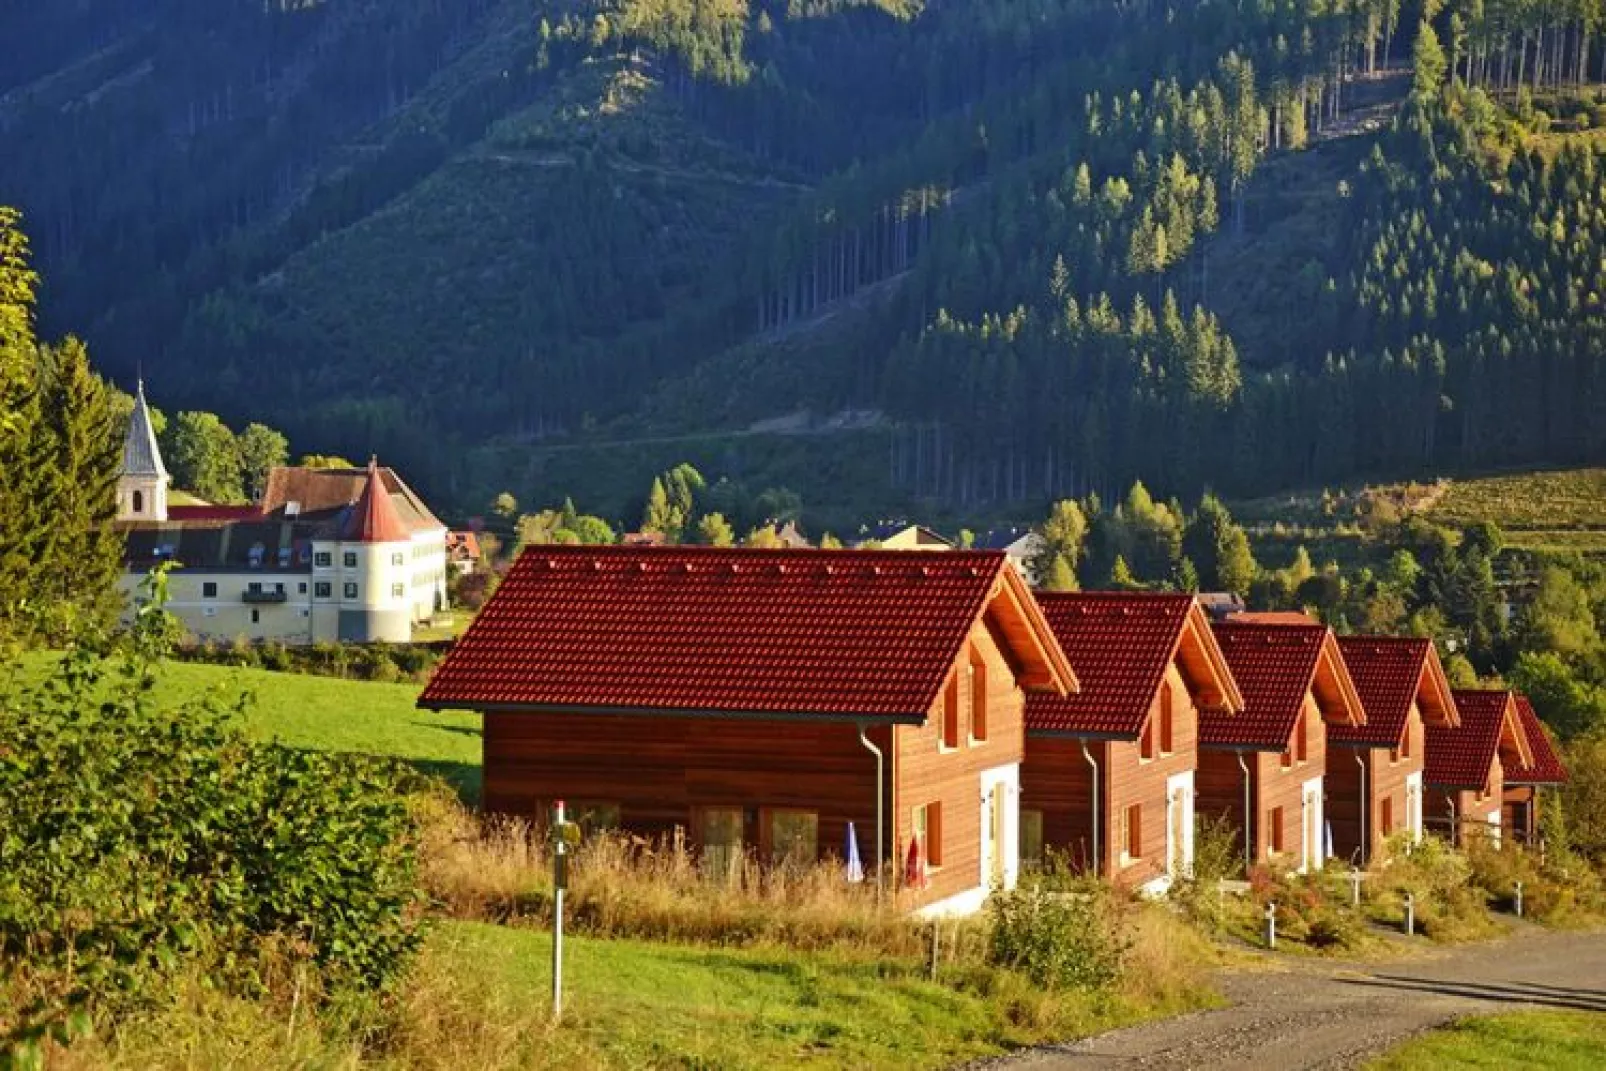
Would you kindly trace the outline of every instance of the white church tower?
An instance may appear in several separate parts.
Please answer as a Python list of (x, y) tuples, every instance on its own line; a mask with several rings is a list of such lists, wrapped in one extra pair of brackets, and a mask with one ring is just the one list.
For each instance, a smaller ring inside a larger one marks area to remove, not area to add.
[(117, 486), (117, 521), (152, 521), (165, 522), (168, 518), (168, 488), (171, 478), (162, 460), (143, 389), (140, 380), (125, 438), (122, 463)]

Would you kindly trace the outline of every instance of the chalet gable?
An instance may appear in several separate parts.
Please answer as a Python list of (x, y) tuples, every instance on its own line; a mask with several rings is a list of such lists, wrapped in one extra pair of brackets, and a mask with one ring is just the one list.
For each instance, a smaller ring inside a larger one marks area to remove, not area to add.
[(1205, 614), (1189, 595), (1142, 593), (1092, 592), (1084, 593), (1039, 593), (1035, 596), (1067, 656), (1076, 667), (1081, 688), (1075, 695), (1032, 695), (1027, 698), (1026, 722), (1028, 735), (1128, 740), (1140, 737), (1168, 668), (1176, 664), (1197, 706), (1230, 712), (1242, 709), (1243, 699), (1209, 628)]
[(1454, 697), (1431, 639), (1418, 637), (1348, 636), (1339, 638), (1337, 643), (1365, 712), (1365, 722), (1358, 725), (1334, 725), (1330, 733), (1334, 744), (1380, 748), (1400, 748), (1408, 730), (1410, 711), (1415, 703), (1425, 725), (1448, 729), (1461, 724)]
[(1333, 634), (1325, 626), (1307, 621), (1283, 620), (1247, 620), (1236, 617), (1213, 625), (1213, 631), (1245, 699), (1243, 715), (1229, 719), (1207, 713), (1200, 721), (1201, 746), (1226, 749), (1280, 751), (1286, 748), (1309, 697), (1313, 697), (1323, 719), (1329, 725), (1356, 726), (1365, 723), (1366, 715)]
[(1481, 790), (1487, 788), (1496, 761), (1517, 776), (1519, 771), (1533, 764), (1533, 753), (1521, 722), (1514, 692), (1502, 690), (1465, 689), (1452, 692), (1462, 722), (1457, 728), (1447, 728), (1429, 725), (1427, 735), (1425, 782), (1443, 788)]

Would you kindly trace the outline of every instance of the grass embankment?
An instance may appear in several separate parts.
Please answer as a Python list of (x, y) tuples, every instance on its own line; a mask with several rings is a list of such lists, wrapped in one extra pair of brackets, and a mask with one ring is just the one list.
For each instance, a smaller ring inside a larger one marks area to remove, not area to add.
[(1536, 1071), (1593, 1071), (1606, 1065), (1606, 1014), (1566, 1011), (1531, 1011), (1470, 1018), (1408, 1042), (1367, 1065), (1370, 1071), (1438, 1071), (1441, 1067), (1503, 1069), (1520, 1067)]
[[(467, 801), (478, 801), (481, 782), (481, 718), (475, 714), (425, 712), (414, 707), (420, 688), (413, 684), (388, 684), (201, 664), (170, 662), (163, 669), (156, 689), (163, 703), (192, 699), (212, 689), (223, 689), (226, 694), (250, 693), (254, 697), (243, 722), (252, 735), (296, 748), (399, 758), (448, 781)], [(25, 655), (19, 671), (28, 677), (42, 676), (53, 662), (53, 655)]]

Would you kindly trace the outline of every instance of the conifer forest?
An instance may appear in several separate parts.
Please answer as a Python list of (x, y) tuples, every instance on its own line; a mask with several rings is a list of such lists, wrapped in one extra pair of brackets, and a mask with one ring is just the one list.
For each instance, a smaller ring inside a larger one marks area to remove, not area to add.
[[(554, 452), (631, 450), (646, 474), (689, 452), (677, 436), (713, 436), (713, 466), (752, 470), (790, 453), (794, 488), (813, 501), (868, 473), (886, 493), (971, 508), (1115, 491), (1139, 478), (1169, 494), (1258, 494), (1292, 486), (1606, 459), (1606, 183), (1606, 7), (1591, 0), (319, 0), (78, 0), (0, 8), (0, 83), (0, 203), (19, 207), (41, 278), (40, 335), (82, 335), (101, 369), (126, 388), (141, 369), (164, 405), (266, 424), (343, 455), (382, 454), (443, 503), (480, 504), (502, 487), (538, 495), (587, 489), (540, 486)], [(755, 442), (790, 417), (812, 432)]]

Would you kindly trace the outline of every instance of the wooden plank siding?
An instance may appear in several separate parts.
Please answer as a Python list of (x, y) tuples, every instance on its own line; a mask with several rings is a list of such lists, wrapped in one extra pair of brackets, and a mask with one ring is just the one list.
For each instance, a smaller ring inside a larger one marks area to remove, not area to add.
[(1539, 836), (1538, 823), (1537, 788), (1531, 784), (1505, 787), (1502, 810), (1502, 831), (1520, 845), (1537, 843)]
[[(1100, 791), (1100, 874), (1125, 885), (1138, 886), (1167, 874), (1167, 779), (1195, 769), (1198, 752), (1198, 712), (1186, 682), (1174, 660), (1163, 677), (1172, 695), (1172, 746), (1169, 753), (1160, 753), (1158, 726), (1162, 688), (1155, 691), (1145, 725), (1154, 728), (1156, 756), (1148, 761), (1141, 758), (1141, 740), (1089, 741), (1089, 751), (1099, 763)], [(1031, 737), (1026, 744), (1027, 755), (1022, 774), (1022, 808), (1043, 812), (1043, 845), (1067, 852), (1073, 862), (1084, 864), (1092, 853), (1092, 774), (1078, 740), (1066, 738)], [(1121, 817), (1132, 805), (1140, 808), (1138, 857), (1122, 861)]]
[[(1492, 760), (1488, 783), (1481, 789), (1450, 790), (1440, 786), (1431, 786), (1427, 792), (1425, 822), (1428, 828), (1451, 838), (1454, 844), (1464, 844), (1467, 831), (1472, 830), (1481, 833), (1499, 829), (1504, 795), (1504, 774), (1501, 759), (1497, 754)], [(1453, 801), (1456, 819), (1454, 828), (1450, 824), (1450, 806)]]
[[(1328, 754), (1326, 726), (1314, 696), (1306, 693), (1302, 717), (1285, 743), (1291, 765), (1283, 766), (1283, 752), (1260, 751), (1244, 752), (1243, 759), (1249, 770), (1251, 814), (1249, 818), (1249, 836), (1255, 865), (1276, 861), (1300, 867), (1307, 851), (1304, 783), (1325, 775)], [(1244, 842), (1244, 776), (1237, 751), (1206, 749), (1200, 751), (1196, 788), (1199, 814), (1209, 817), (1226, 816), (1239, 832), (1239, 844)], [(1282, 844), (1280, 852), (1273, 853), (1273, 812), (1281, 807)], [(1305, 731), (1305, 759), (1299, 760), (1295, 735)], [(1324, 852), (1322, 828), (1315, 831), (1317, 854)]]
[[(1364, 865), (1378, 858), (1387, 837), (1407, 829), (1409, 810), (1408, 779), (1423, 772), (1425, 757), (1425, 728), (1419, 705), (1412, 701), (1402, 735), (1406, 748), (1371, 748), (1329, 747), (1325, 777), (1327, 817), (1332, 829), (1335, 858)], [(1354, 759), (1358, 750), (1366, 765), (1366, 805), (1363, 813), (1359, 806), (1361, 770)], [(1361, 860), (1360, 830), (1363, 819), (1366, 824), (1366, 847), (1369, 859)]]
[[(944, 686), (922, 725), (899, 725), (894, 730), (891, 840), (901, 864), (906, 859), (913, 830), (913, 808), (935, 803), (941, 804), (941, 866), (930, 868), (930, 887), (923, 892), (905, 892), (905, 901), (912, 907), (925, 906), (989, 883), (982, 871), (983, 800), (981, 774), (988, 769), (1020, 765), (1024, 752), (1024, 691), (1019, 687), (1017, 671), (1005, 656), (1005, 643), (989, 616), (975, 624), (950, 673), (950, 682), (976, 657), (985, 671), (986, 740), (971, 739), (972, 725), (960, 720), (958, 747), (951, 750), (942, 746)], [(1004, 831), (997, 850), (1005, 850), (1005, 841), (1018, 835), (1013, 828)], [(1010, 802), (1006, 812), (1013, 825), (1019, 800)]]
[[(771, 721), (712, 718), (598, 714), (488, 713), (485, 717), (485, 803), (487, 811), (543, 820), (552, 800), (618, 805), (621, 828), (648, 838), (673, 834), (678, 826), (694, 847), (697, 842), (697, 808), (726, 805), (744, 808), (744, 843), (757, 848), (761, 839), (760, 807), (791, 807), (819, 812), (818, 846), (821, 857), (842, 853), (847, 821), (855, 822), (866, 867), (874, 866), (875, 760), (862, 746), (853, 723), (801, 720)], [(884, 726), (870, 730), (871, 740), (890, 753), (891, 730)]]

